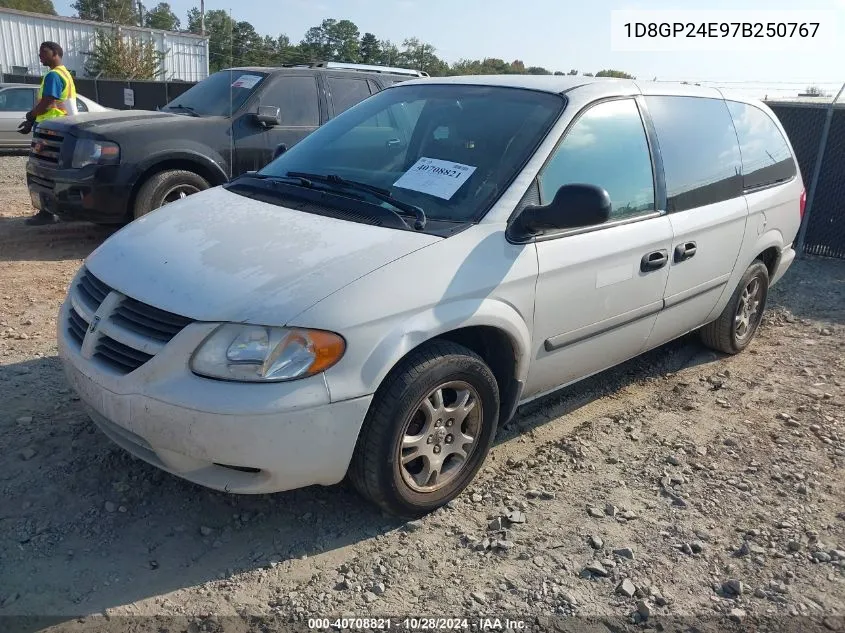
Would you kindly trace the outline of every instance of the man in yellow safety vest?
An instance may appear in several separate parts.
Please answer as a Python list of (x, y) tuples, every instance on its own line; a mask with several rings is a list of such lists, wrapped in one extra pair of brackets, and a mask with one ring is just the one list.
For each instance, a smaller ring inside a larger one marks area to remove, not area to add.
[[(62, 63), (63, 51), (61, 45), (48, 41), (41, 44), (39, 51), (39, 56), (41, 63), (49, 68), (48, 72), (43, 77), (38, 93), (37, 102), (34, 108), (26, 114), (26, 121), (19, 126), (20, 133), (27, 134), (36, 129), (41, 122), (51, 119), (77, 114), (76, 97), (76, 90), (72, 75)], [(57, 221), (54, 215), (42, 210), (25, 222), (29, 224), (48, 224)]]

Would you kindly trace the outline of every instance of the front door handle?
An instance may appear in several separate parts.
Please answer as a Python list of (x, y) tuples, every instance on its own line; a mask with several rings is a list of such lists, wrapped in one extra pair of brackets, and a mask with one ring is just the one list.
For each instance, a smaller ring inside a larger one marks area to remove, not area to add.
[(641, 272), (648, 272), (660, 269), (666, 265), (668, 261), (668, 251), (664, 249), (662, 250), (654, 251), (644, 255), (641, 261)]
[(695, 241), (691, 241), (686, 243), (678, 245), (675, 249), (674, 254), (674, 262), (678, 263), (691, 258), (695, 255), (697, 247)]

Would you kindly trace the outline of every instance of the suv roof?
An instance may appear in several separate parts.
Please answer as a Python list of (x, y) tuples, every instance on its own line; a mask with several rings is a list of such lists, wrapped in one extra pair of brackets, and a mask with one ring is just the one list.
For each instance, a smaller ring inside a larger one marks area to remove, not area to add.
[(399, 75), (410, 77), (423, 78), (429, 77), (428, 73), (421, 71), (412, 69), (374, 65), (336, 62), (312, 62), (314, 63), (292, 64), (285, 64), (280, 66), (266, 67), (253, 66), (249, 67), (237, 67), (226, 70), (231, 70), (261, 72), (271, 72), (278, 71), (282, 69), (316, 69), (360, 72)]

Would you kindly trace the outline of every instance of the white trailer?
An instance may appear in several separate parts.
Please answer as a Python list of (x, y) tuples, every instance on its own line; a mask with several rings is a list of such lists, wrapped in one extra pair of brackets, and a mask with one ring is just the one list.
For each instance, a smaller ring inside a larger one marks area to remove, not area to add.
[(158, 51), (164, 53), (162, 71), (157, 80), (164, 81), (174, 80), (196, 82), (205, 79), (209, 73), (209, 61), (208, 38), (199, 35), (89, 21), (0, 8), (0, 73), (20, 75), (25, 74), (39, 76), (44, 72), (38, 57), (39, 44), (44, 41), (55, 41), (63, 47), (65, 65), (79, 77), (86, 76), (84, 65), (94, 48), (98, 31), (113, 32), (116, 28), (126, 38), (144, 42), (153, 41)]

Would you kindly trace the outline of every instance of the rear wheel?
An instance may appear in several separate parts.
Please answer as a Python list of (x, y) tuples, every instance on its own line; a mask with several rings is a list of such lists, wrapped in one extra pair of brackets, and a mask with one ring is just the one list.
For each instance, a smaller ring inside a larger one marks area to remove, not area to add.
[(702, 341), (710, 348), (729, 354), (736, 354), (745, 349), (753, 339), (761, 322), (767, 299), (769, 284), (768, 268), (761, 261), (755, 260), (745, 273), (730, 300), (719, 317), (701, 330)]
[(415, 351), (394, 370), (377, 393), (363, 426), (350, 467), (349, 478), (359, 493), (388, 512), (406, 518), (420, 517), (447, 503), (461, 493), (472, 480), (485, 459), (495, 435), (499, 408), (499, 390), (491, 370), (478, 355), (461, 345), (437, 340)]
[(185, 170), (167, 170), (154, 175), (142, 185), (137, 195), (134, 210), (134, 217), (137, 218), (165, 205), (209, 188), (209, 184), (204, 178), (193, 172)]

